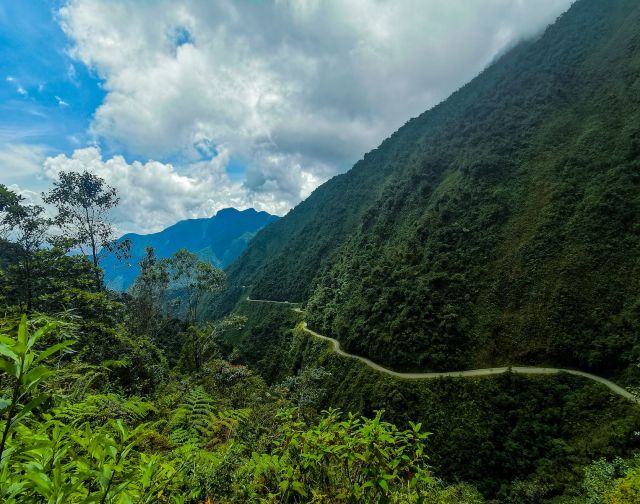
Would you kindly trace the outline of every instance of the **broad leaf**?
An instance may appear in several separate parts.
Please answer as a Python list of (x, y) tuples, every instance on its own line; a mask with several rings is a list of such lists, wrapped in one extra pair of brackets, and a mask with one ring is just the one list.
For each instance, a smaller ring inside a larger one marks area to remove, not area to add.
[(73, 340), (66, 340), (66, 341), (59, 343), (48, 348), (41, 352), (35, 360), (33, 364), (37, 364), (52, 355), (65, 349), (70, 346), (76, 342)]

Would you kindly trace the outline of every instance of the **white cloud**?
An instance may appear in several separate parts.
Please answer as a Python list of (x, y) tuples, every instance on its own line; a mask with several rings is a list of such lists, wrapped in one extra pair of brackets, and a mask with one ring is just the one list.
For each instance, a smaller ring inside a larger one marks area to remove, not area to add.
[(69, 106), (69, 103), (65, 101), (58, 96), (54, 96), (54, 97), (58, 103), (58, 106), (62, 108), (65, 108)]
[(221, 208), (232, 207), (241, 209), (252, 207), (262, 210), (285, 212), (284, 203), (268, 195), (249, 195), (241, 183), (231, 181), (225, 171), (229, 153), (222, 148), (213, 160), (193, 163), (183, 170), (176, 169), (173, 165), (152, 161), (145, 163), (135, 161), (129, 164), (121, 155), (104, 160), (99, 147), (76, 149), (70, 157), (63, 154), (47, 158), (43, 165), (44, 175), (51, 180), (56, 179), (60, 171), (89, 171), (102, 177), (108, 184), (117, 189), (121, 200), (112, 215), (120, 233), (132, 231), (145, 233), (157, 231), (182, 219), (204, 217), (209, 217)]
[(5, 80), (10, 83), (15, 85), (16, 92), (23, 96), (27, 96), (28, 94), (27, 90), (15, 79), (15, 77), (8, 75)]
[(62, 27), (75, 44), (71, 54), (102, 76), (107, 96), (95, 114), (91, 129), (98, 139), (142, 156), (163, 160), (175, 155), (194, 162), (209, 145), (224, 146), (228, 154), (247, 163), (246, 192), (275, 202), (273, 206), (289, 208), (321, 182), (353, 162), (409, 119), (437, 103), (480, 71), (505, 47), (540, 30), (570, 5), (571, 0), (279, 0), (252, 2), (191, 0), (142, 2), (131, 0), (72, 0), (59, 12)]
[(17, 180), (22, 180), (41, 173), (42, 164), (46, 156), (47, 149), (42, 145), (18, 144), (8, 143), (0, 146), (0, 181), (7, 183), (11, 183)]

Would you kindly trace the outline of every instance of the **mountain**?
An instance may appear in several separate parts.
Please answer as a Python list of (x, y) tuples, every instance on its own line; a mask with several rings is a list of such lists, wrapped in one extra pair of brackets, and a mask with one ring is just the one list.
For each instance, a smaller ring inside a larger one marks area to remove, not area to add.
[(116, 290), (125, 290), (132, 284), (139, 272), (138, 262), (144, 256), (146, 247), (152, 246), (159, 258), (168, 257), (181, 248), (185, 248), (218, 267), (224, 268), (244, 251), (252, 237), (263, 227), (278, 220), (277, 216), (251, 209), (240, 211), (233, 208), (219, 210), (212, 218), (193, 219), (181, 221), (157, 233), (145, 235), (131, 233), (121, 237), (118, 241), (131, 240), (131, 251), (130, 266), (119, 262), (113, 254), (105, 255), (100, 263), (105, 271), (105, 282), (109, 288)]
[(309, 327), (339, 340), (348, 351), (397, 369), (445, 370), (508, 364), (552, 364), (607, 374), (636, 373), (640, 346), (640, 3), (635, 0), (579, 0), (538, 38), (519, 44), (444, 102), (410, 121), (346, 172), (328, 181), (285, 217), (259, 232), (239, 259), (227, 268), (231, 289), (218, 311), (229, 310), (247, 284), (252, 298), (306, 302)]

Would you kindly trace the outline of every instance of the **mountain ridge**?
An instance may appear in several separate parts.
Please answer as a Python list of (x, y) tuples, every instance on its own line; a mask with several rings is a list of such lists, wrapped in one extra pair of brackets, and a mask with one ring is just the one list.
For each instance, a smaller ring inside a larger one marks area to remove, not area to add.
[(344, 174), (331, 179), (277, 223), (257, 235), (250, 246), (227, 270), (232, 288), (220, 310), (229, 310), (240, 295), (242, 285), (251, 285), (251, 297), (308, 302), (309, 323), (340, 341), (347, 350), (406, 370), (493, 366), (515, 360), (528, 364), (555, 364), (611, 374), (629, 370), (638, 346), (635, 335), (640, 327), (638, 284), (640, 203), (638, 199), (640, 138), (640, 6), (631, 0), (580, 0), (535, 40), (521, 43), (444, 102), (408, 122)]
[(121, 263), (111, 254), (106, 254), (102, 260), (102, 266), (105, 271), (105, 282), (109, 288), (116, 290), (127, 290), (139, 272), (137, 263), (144, 255), (146, 246), (153, 246), (158, 258), (168, 257), (181, 248), (185, 248), (197, 254), (201, 259), (206, 260), (218, 267), (224, 268), (238, 256), (246, 247), (251, 238), (263, 227), (278, 220), (278, 217), (263, 211), (259, 212), (252, 208), (240, 211), (234, 208), (220, 209), (213, 217), (182, 220), (158, 232), (147, 234), (128, 233), (119, 238), (118, 243), (128, 239), (131, 243), (131, 256), (128, 262), (131, 266)]

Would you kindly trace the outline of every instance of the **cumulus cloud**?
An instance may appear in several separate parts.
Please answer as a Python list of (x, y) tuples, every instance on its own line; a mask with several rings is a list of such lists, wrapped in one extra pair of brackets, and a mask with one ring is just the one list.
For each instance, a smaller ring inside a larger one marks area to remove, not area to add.
[[(71, 157), (63, 154), (45, 159), (42, 172), (49, 180), (56, 180), (60, 171), (73, 171), (80, 172), (87, 170), (100, 176), (110, 185), (118, 190), (120, 204), (113, 212), (112, 217), (121, 233), (133, 231), (145, 233), (157, 231), (182, 219), (212, 216), (217, 210), (225, 207), (271, 209), (275, 202), (261, 195), (250, 196), (240, 182), (231, 181), (224, 170), (228, 161), (228, 152), (223, 149), (212, 160), (193, 163), (180, 171), (172, 165), (154, 161), (143, 163), (136, 161), (129, 163), (120, 155), (105, 160), (98, 146), (75, 150)], [(280, 211), (287, 210), (281, 207)]]
[[(216, 147), (223, 146), (227, 154), (246, 163), (245, 197), (271, 201), (270, 210), (283, 212), (339, 170), (343, 170), (413, 116), (436, 104), (471, 78), (509, 45), (542, 29), (570, 5), (572, 0), (277, 0), (253, 2), (191, 0), (142, 2), (131, 0), (72, 0), (58, 12), (61, 26), (73, 42), (72, 55), (102, 76), (107, 96), (95, 114), (91, 127), (96, 139), (138, 155), (160, 160), (181, 158), (192, 164)], [(178, 175), (173, 168), (153, 163), (137, 166), (143, 174), (163, 173), (167, 181), (176, 176), (185, 184), (209, 184), (205, 171), (212, 169), (216, 187), (224, 179), (217, 160), (198, 168), (200, 175)], [(120, 157), (102, 164), (127, 165)], [(130, 166), (126, 171), (131, 182), (137, 181)], [(242, 191), (236, 184), (229, 185), (229, 192)]]
[(42, 164), (46, 156), (47, 149), (42, 145), (23, 144), (7, 143), (0, 146), (0, 178), (3, 182), (10, 183), (35, 175), (40, 175)]

